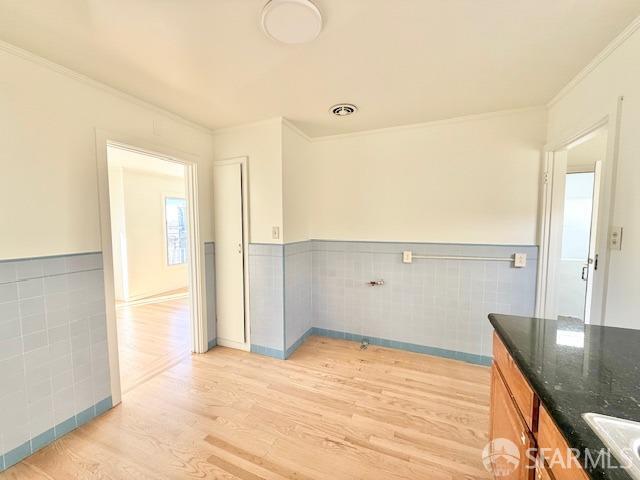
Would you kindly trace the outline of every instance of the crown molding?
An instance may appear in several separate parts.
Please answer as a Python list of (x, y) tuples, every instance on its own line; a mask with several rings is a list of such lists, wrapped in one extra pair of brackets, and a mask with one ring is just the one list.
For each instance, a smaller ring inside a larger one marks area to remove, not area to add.
[(282, 124), (284, 120), (283, 117), (272, 117), (267, 119), (246, 123), (224, 127), (219, 128), (211, 130), (211, 134), (215, 136), (227, 134), (246, 129), (255, 128), (268, 125), (275, 124)]
[(311, 142), (317, 142), (330, 141), (370, 135), (386, 133), (392, 133), (424, 128), (432, 128), (440, 126), (470, 122), (528, 112), (543, 111), (547, 110), (547, 106), (534, 106), (522, 108), (502, 110), (491, 112), (461, 116), (440, 120), (418, 123), (353, 132), (341, 134), (313, 137), (310, 138)]
[(282, 120), (283, 125), (284, 125), (304, 139), (309, 142), (311, 142), (315, 139), (309, 136), (292, 122), (289, 120), (283, 117)]
[(640, 27), (640, 16), (638, 16), (619, 34), (593, 59), (574, 77), (547, 103), (547, 107), (550, 108), (577, 86), (580, 82), (592, 72), (614, 52), (619, 47), (625, 43)]
[(0, 50), (12, 55), (31, 62), (74, 80), (120, 98), (129, 102), (184, 125), (195, 129), (210, 135), (213, 130), (203, 125), (192, 121), (154, 104), (99, 81), (40, 56), (34, 53), (16, 46), (7, 42), (0, 40)]

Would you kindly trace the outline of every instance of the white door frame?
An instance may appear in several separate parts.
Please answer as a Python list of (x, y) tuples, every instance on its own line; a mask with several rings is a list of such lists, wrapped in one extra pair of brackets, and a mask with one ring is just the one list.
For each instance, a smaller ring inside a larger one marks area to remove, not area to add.
[[(217, 344), (223, 346), (249, 351), (251, 346), (250, 312), (249, 283), (249, 243), (250, 235), (249, 194), (249, 160), (247, 156), (242, 156), (216, 160), (214, 162), (214, 166), (218, 166), (239, 164), (241, 166), (242, 194), (243, 252), (244, 307), (245, 317), (245, 343), (240, 343), (232, 342), (217, 338)], [(214, 230), (214, 239), (217, 232)], [(215, 169), (213, 169), (213, 175), (215, 175)], [(216, 282), (221, 281), (216, 278)], [(215, 199), (215, 191), (213, 195)]]
[(599, 193), (598, 220), (595, 242), (595, 250), (598, 255), (598, 275), (594, 276), (592, 291), (593, 303), (589, 306), (590, 312), (589, 324), (604, 325), (605, 321), (606, 298), (609, 261), (608, 237), (613, 216), (615, 184), (617, 165), (619, 129), (623, 97), (619, 97), (607, 115), (555, 143), (547, 144), (544, 149), (538, 232), (539, 253), (535, 313), (536, 317), (544, 317), (548, 294), (547, 287), (554, 267), (549, 265), (551, 254), (550, 250), (552, 230), (551, 226), (553, 205), (552, 204), (554, 157), (558, 155), (566, 155), (567, 149), (587, 140), (599, 130), (606, 128), (607, 132), (606, 154), (602, 164), (602, 176)]
[(158, 143), (154, 140), (119, 133), (96, 129), (96, 151), (98, 178), (100, 222), (105, 287), (106, 319), (112, 402), (115, 405), (121, 402), (122, 395), (120, 377), (115, 299), (115, 294), (108, 170), (107, 147), (112, 146), (124, 148), (168, 160), (185, 166), (185, 190), (187, 201), (187, 211), (189, 235), (189, 285), (190, 311), (192, 321), (190, 325), (192, 350), (195, 353), (206, 353), (208, 346), (207, 336), (206, 307), (206, 298), (204, 294), (205, 274), (202, 262), (204, 258), (204, 244), (200, 243), (197, 173), (198, 156)]

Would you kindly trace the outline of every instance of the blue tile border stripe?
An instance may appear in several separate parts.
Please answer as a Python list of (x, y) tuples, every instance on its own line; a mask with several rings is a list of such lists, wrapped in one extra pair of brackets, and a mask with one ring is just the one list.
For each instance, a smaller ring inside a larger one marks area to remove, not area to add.
[(34, 452), (47, 445), (55, 440), (55, 436), (54, 427), (48, 430), (32, 439), (31, 440), (31, 451)]
[(50, 429), (6, 453), (0, 457), (0, 471), (4, 471), (50, 443), (105, 412), (112, 407), (112, 399), (110, 396), (98, 402), (93, 406), (62, 422)]
[(313, 327), (309, 329), (297, 340), (286, 350), (285, 355), (285, 359), (288, 359), (304, 342), (309, 336), (313, 335), (314, 329), (316, 327)]
[(77, 421), (75, 416), (62, 422), (54, 427), (55, 433), (55, 437), (57, 438), (71, 431), (77, 427)]
[(365, 339), (372, 345), (424, 354), (434, 356), (462, 361), (473, 364), (485, 366), (490, 366), (492, 362), (492, 357), (474, 354), (403, 342), (332, 330), (325, 329), (316, 327), (312, 327), (289, 348), (285, 352), (267, 347), (251, 344), (251, 352), (272, 357), (278, 359), (288, 359), (304, 342), (311, 335), (340, 339), (351, 341), (360, 342)]
[(251, 352), (267, 356), (278, 359), (285, 360), (285, 352), (283, 351), (268, 347), (261, 346), (259, 345), (251, 344)]
[(32, 454), (31, 442), (28, 441), (8, 452), (3, 455), (4, 461), (4, 468), (7, 469)]
[(384, 347), (403, 350), (440, 357), (458, 360), (479, 365), (490, 366), (492, 361), (492, 357), (485, 356), (421, 345), (385, 339), (358, 334), (354, 334), (350, 333), (313, 327), (312, 330), (312, 335), (314, 335), (360, 342), (365, 339), (372, 345), (376, 345)]

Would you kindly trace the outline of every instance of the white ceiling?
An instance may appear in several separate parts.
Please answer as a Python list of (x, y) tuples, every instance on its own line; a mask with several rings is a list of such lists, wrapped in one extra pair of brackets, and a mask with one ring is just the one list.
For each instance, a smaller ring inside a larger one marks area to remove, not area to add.
[[(287, 117), (312, 137), (449, 118), (462, 115), (545, 104), (614, 37), (640, 13), (640, 0), (315, 0), (325, 19), (324, 29), (314, 42), (303, 45), (281, 45), (265, 37), (257, 24), (264, 0), (0, 0), (0, 39), (23, 48), (213, 129), (280, 116)], [(361, 108), (358, 114), (348, 118), (331, 118), (327, 109), (337, 102), (353, 102)]]

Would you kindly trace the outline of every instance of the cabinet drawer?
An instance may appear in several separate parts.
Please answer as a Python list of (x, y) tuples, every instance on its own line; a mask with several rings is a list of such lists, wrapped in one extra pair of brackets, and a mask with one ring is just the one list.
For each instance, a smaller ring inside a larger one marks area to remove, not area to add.
[(549, 468), (555, 480), (588, 480), (588, 476), (571, 452), (563, 436), (545, 409), (541, 405), (539, 415), (539, 420), (537, 440), (540, 457), (549, 456), (554, 460), (549, 462)]
[(504, 345), (496, 333), (494, 331), (493, 340), (493, 357), (508, 386), (509, 390), (517, 405), (523, 418), (531, 431), (535, 431), (534, 426), (534, 422), (537, 412), (537, 400), (532, 389), (527, 382)]
[[(504, 480), (531, 480), (535, 471), (533, 462), (530, 453), (535, 446), (535, 442), (523, 420), (519, 411), (495, 363), (492, 368), (490, 437), (492, 441), (491, 464), (495, 479)], [(507, 452), (503, 443), (505, 439), (511, 442), (511, 445), (518, 449), (519, 461), (513, 463), (511, 452)]]

